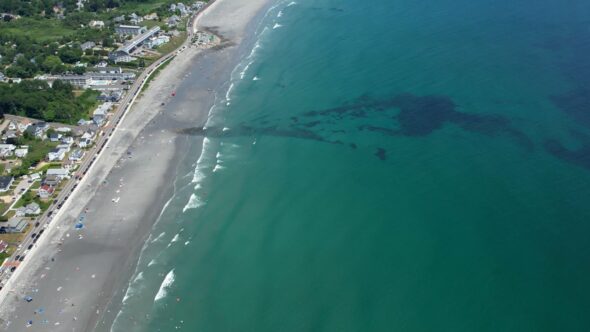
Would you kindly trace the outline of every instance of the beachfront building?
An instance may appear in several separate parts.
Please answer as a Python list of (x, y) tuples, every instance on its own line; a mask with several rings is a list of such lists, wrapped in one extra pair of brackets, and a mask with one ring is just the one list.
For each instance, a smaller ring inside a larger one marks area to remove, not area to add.
[(19, 217), (30, 216), (34, 216), (39, 215), (42, 211), (40, 207), (37, 203), (33, 202), (25, 206), (19, 208), (15, 210), (15, 215)]
[(146, 32), (146, 27), (142, 27), (135, 25), (117, 25), (119, 26), (115, 27), (115, 32), (120, 35), (130, 35), (134, 36), (139, 35)]
[(157, 26), (137, 36), (119, 48), (115, 51), (109, 54), (109, 59), (116, 63), (121, 62), (129, 62), (135, 60), (131, 55), (133, 51), (134, 51), (150, 38), (156, 35), (161, 30), (159, 26)]
[(83, 158), (85, 154), (84, 150), (78, 149), (72, 152), (69, 157), (69, 160), (76, 162), (81, 161)]
[(37, 194), (41, 199), (45, 200), (50, 198), (54, 191), (54, 188), (50, 185), (46, 183), (39, 188)]
[(58, 168), (54, 169), (48, 169), (46, 173), (47, 177), (52, 176), (56, 176), (60, 181), (64, 179), (69, 177), (69, 172), (67, 169), (61, 168)]
[(152, 49), (169, 42), (170, 41), (170, 37), (165, 35), (160, 35), (162, 36), (153, 37), (149, 39), (146, 43), (146, 47), (152, 48)]
[(14, 178), (11, 176), (0, 176), (0, 192), (5, 192), (9, 190), (11, 185), (12, 185)]
[(14, 216), (16, 217), (11, 218), (6, 222), (4, 222), (0, 223), (0, 233), (18, 233), (23, 232), (27, 225), (27, 223), (22, 217), (18, 217)]

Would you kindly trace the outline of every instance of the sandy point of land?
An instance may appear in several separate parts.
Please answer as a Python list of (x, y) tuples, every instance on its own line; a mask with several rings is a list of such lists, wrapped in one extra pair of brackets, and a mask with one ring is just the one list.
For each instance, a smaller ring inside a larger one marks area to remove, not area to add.
[[(120, 294), (136, 263), (141, 248), (161, 210), (173, 191), (171, 179), (175, 178), (177, 161), (182, 154), (183, 142), (173, 129), (186, 124), (203, 125), (218, 89), (229, 79), (229, 74), (235, 65), (236, 54), (232, 52), (245, 36), (246, 26), (268, 4), (268, 0), (217, 0), (202, 13), (195, 24), (202, 28), (214, 28), (225, 39), (231, 41), (231, 45), (220, 50), (201, 50), (191, 47), (178, 54), (136, 101), (91, 169), (56, 216), (43, 236), (2, 292), (0, 303), (0, 331), (93, 331), (98, 321), (108, 322), (110, 315), (104, 311), (112, 301), (120, 300), (114, 294)], [(75, 230), (74, 225), (84, 211), (85, 227), (81, 230)], [(172, 91), (191, 91), (191, 95), (172, 97)], [(27, 295), (33, 296), (33, 301), (29, 303), (22, 298)], [(33, 327), (25, 326), (28, 320), (33, 320)]]

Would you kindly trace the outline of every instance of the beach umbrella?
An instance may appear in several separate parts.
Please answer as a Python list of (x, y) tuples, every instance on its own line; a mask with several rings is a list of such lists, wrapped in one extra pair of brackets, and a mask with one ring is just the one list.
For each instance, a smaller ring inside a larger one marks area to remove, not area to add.
[(78, 223), (75, 225), (75, 229), (81, 229), (85, 226), (81, 223)]
[(34, 299), (30, 296), (26, 296), (25, 299), (27, 302), (30, 302)]

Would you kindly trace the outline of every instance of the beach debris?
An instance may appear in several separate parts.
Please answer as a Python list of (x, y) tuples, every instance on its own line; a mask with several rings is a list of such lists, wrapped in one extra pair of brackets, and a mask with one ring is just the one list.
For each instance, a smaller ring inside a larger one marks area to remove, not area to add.
[(96, 276), (95, 274), (92, 274), (91, 277), (92, 278), (94, 279)]
[(33, 321), (31, 320), (29, 320), (26, 325), (28, 327), (30, 327), (33, 323)]
[(62, 290), (64, 288), (61, 286), (60, 285), (57, 289), (58, 292)]
[(77, 223), (75, 226), (75, 229), (79, 230), (83, 228), (85, 226), (81, 223)]

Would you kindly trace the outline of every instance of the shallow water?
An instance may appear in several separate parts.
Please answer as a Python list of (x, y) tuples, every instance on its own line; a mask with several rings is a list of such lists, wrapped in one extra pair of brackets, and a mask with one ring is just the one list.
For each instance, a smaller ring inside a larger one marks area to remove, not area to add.
[(184, 133), (190, 137), (206, 137), (202, 154), (195, 144), (176, 180), (178, 189), (148, 241), (113, 331), (357, 331), (524, 331), (582, 330), (588, 326), (590, 261), (588, 196), (590, 192), (590, 33), (588, 1), (428, 0), (370, 1), (303, 0), (278, 2), (258, 28), (258, 42), (232, 74), (231, 89), (218, 102), (205, 129), (188, 125)]

